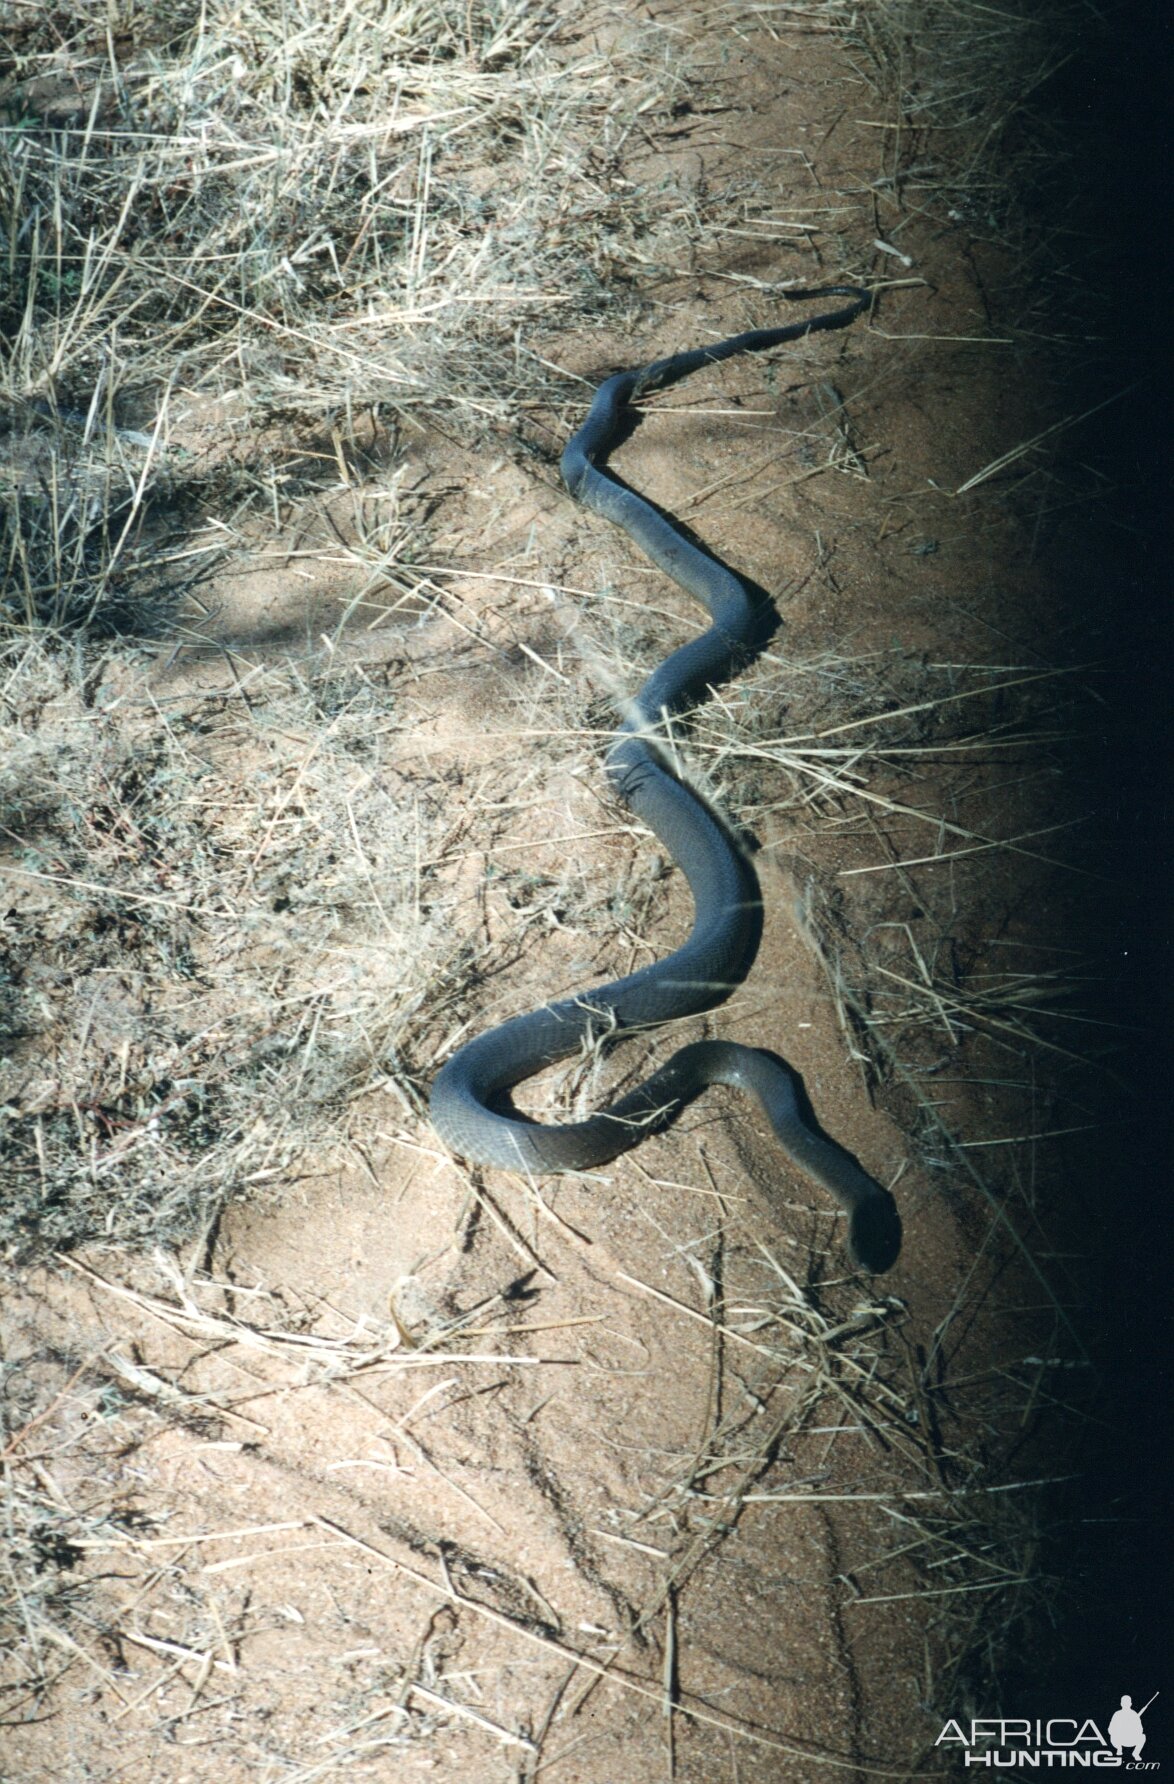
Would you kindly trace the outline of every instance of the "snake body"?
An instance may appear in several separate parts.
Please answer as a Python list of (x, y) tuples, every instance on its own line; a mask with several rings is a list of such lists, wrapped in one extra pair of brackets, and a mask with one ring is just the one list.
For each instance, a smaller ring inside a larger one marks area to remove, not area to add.
[(714, 623), (702, 636), (674, 651), (644, 683), (606, 758), (606, 778), (621, 801), (654, 832), (686, 875), (696, 910), (690, 939), (670, 955), (624, 978), (515, 1018), (465, 1044), (444, 1064), (433, 1085), (429, 1110), (436, 1133), (455, 1153), (474, 1163), (543, 1174), (600, 1166), (666, 1126), (710, 1083), (732, 1084), (756, 1095), (785, 1153), (849, 1211), (848, 1249), (856, 1265), (874, 1274), (889, 1269), (899, 1253), (902, 1229), (894, 1200), (841, 1146), (813, 1129), (802, 1114), (794, 1074), (775, 1054), (741, 1044), (709, 1040), (684, 1046), (634, 1090), (585, 1121), (545, 1127), (502, 1105), (504, 1092), (586, 1044), (710, 1009), (725, 999), (747, 974), (759, 934), (758, 895), (751, 871), (705, 804), (665, 767), (652, 736), (667, 716), (697, 702), (747, 660), (762, 634), (763, 607), (737, 575), (690, 543), (646, 501), (597, 469), (594, 460), (607, 451), (629, 401), (715, 362), (851, 323), (870, 300), (856, 287), (837, 286), (788, 294), (800, 298), (849, 297), (848, 306), (779, 328), (751, 331), (617, 374), (599, 385), (584, 423), (565, 448), (560, 468), (571, 495), (627, 532), (649, 559), (707, 607)]

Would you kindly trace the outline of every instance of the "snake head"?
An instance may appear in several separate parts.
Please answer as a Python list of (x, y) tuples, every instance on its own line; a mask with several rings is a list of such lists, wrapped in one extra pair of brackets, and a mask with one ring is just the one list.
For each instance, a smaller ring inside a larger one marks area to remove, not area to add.
[(871, 1274), (880, 1274), (888, 1271), (897, 1261), (902, 1245), (902, 1225), (896, 1203), (891, 1194), (878, 1185), (875, 1193), (858, 1203), (851, 1213), (848, 1237), (848, 1249), (853, 1262), (861, 1269)]

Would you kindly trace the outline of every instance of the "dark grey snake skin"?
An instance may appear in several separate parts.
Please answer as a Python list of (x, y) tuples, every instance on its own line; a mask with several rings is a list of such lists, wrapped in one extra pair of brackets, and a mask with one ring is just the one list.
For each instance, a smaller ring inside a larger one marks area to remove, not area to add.
[(615, 375), (599, 386), (585, 421), (562, 455), (562, 475), (573, 497), (626, 530), (650, 559), (709, 609), (714, 623), (705, 634), (675, 651), (649, 676), (606, 759), (611, 790), (659, 837), (687, 878), (695, 905), (693, 933), (677, 951), (628, 977), (515, 1018), (463, 1046), (442, 1068), (431, 1091), (430, 1117), (441, 1140), (468, 1161), (538, 1174), (598, 1167), (666, 1126), (710, 1083), (734, 1084), (756, 1094), (786, 1154), (849, 1211), (848, 1249), (856, 1265), (874, 1274), (890, 1269), (901, 1248), (901, 1224), (893, 1198), (851, 1155), (804, 1120), (792, 1071), (772, 1053), (730, 1042), (702, 1041), (683, 1047), (636, 1089), (588, 1120), (560, 1126), (535, 1124), (510, 1107), (501, 1093), (601, 1036), (617, 1038), (714, 1007), (747, 976), (759, 935), (757, 889), (750, 869), (702, 801), (664, 766), (654, 738), (665, 717), (695, 703), (752, 656), (762, 632), (762, 606), (736, 575), (691, 544), (648, 503), (597, 469), (593, 461), (607, 451), (629, 401), (720, 360), (851, 323), (869, 303), (868, 294), (852, 286), (788, 293), (793, 298), (847, 297), (847, 306), (792, 325), (749, 332)]

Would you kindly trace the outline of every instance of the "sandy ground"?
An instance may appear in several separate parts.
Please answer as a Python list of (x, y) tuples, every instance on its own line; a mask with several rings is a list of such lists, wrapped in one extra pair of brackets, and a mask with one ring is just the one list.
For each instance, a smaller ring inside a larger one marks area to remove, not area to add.
[[(659, 325), (629, 341), (551, 333), (534, 346), (590, 385), (611, 369), (744, 328), (761, 281), (838, 279), (842, 223), (881, 288), (872, 320), (766, 363), (743, 358), (650, 404), (613, 467), (774, 596), (784, 623), (765, 656), (683, 743), (685, 766), (752, 840), (766, 905), (763, 943), (751, 977), (730, 1004), (694, 1028), (773, 1047), (797, 1067), (821, 1123), (897, 1193), (906, 1231), (899, 1266), (875, 1282), (850, 1273), (838, 1210), (780, 1163), (760, 1120), (726, 1091), (707, 1095), (670, 1133), (592, 1176), (530, 1183), (454, 1163), (378, 1064), (350, 1094), (344, 1144), (272, 1169), (180, 1251), (130, 1257), (98, 1248), (18, 1276), (3, 1309), (4, 1347), (36, 1417), (5, 1451), (62, 1517), (84, 1505), (91, 1546), (44, 1538), (71, 1614), (31, 1635), (56, 1686), (10, 1711), (0, 1777), (45, 1780), (553, 1779), (569, 1784), (942, 1777), (941, 1725), (971, 1712), (969, 1618), (980, 1647), (991, 1593), (1013, 1627), (1029, 1535), (985, 1493), (1058, 1470), (1051, 1364), (1078, 1362), (1046, 1213), (1072, 1114), (993, 1004), (982, 1021), (965, 987), (1041, 967), (1043, 936), (1070, 898), (1048, 836), (1074, 803), (1060, 768), (975, 746), (963, 774), (934, 745), (967, 734), (946, 700), (991, 679), (1009, 687), (1070, 658), (1056, 583), (1066, 544), (1057, 482), (976, 476), (1041, 426), (1030, 351), (999, 325), (1011, 268), (977, 209), (893, 186), (884, 121), (842, 44), (784, 22), (726, 37), (703, 11), (670, 14), (702, 69), (688, 106), (624, 150), (623, 177), (717, 188), (754, 165), (759, 208), (724, 260), (658, 272)], [(298, 776), (312, 779), (313, 737), (249, 730), (233, 692), (331, 639), (338, 670), (395, 701), (354, 784), (427, 843), (414, 868), (420, 936), (476, 963), (431, 1023), (435, 1052), (515, 1011), (642, 964), (686, 932), (687, 894), (647, 836), (607, 799), (599, 768), (608, 699), (699, 623), (688, 599), (561, 493), (554, 467), (572, 415), (529, 415), (492, 456), (425, 432), (405, 448), (409, 487), (430, 502), (435, 596), (406, 605), (375, 589), (339, 636), (354, 569), (290, 556), (228, 563), (180, 644), (109, 671), (96, 704), (154, 702), (174, 726), (203, 713), (201, 748), (227, 835), (234, 798), (257, 776), (275, 775), (272, 828), (247, 837), (270, 910), (249, 959), (283, 970), (298, 937), (272, 940), (284, 870), (265, 881)], [(759, 742), (818, 729), (850, 683), (860, 711), (928, 703), (921, 761), (896, 764), (873, 807), (786, 772)], [(375, 929), (330, 956), (339, 983), (396, 995)], [(132, 972), (95, 994), (91, 1034), (115, 1056), (136, 1006)], [(858, 1037), (868, 1020), (898, 1036), (902, 1071), (883, 1075)], [(27, 887), (16, 905), (28, 921), (50, 905)], [(345, 532), (351, 491), (324, 504)], [(981, 701), (987, 733), (1012, 695)], [(540, 1082), (521, 1098), (537, 1112), (554, 1093)], [(220, 1019), (196, 993), (191, 1027)]]

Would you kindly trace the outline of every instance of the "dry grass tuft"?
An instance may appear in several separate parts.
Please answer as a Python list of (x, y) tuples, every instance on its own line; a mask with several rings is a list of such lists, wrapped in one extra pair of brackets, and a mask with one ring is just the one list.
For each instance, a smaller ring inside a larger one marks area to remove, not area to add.
[(367, 1086), (400, 1072), (407, 1095), (412, 1071), (400, 1058), (420, 1004), (444, 1004), (447, 949), (420, 908), (419, 860), (429, 853), (429, 818), (386, 760), (400, 722), (397, 693), (373, 673), (324, 661), (253, 676), (247, 702), (223, 698), (141, 713), (134, 723), (95, 722), (70, 695), (60, 664), (29, 645), (7, 686), (11, 709), (26, 714), (52, 690), (60, 723), (19, 734), (0, 783), (5, 830), (16, 843), (5, 871), (25, 945), (9, 957), (9, 1080), (3, 1144), (12, 1189), (4, 1210), (4, 1240), (17, 1254), (111, 1236), (130, 1242), (179, 1236), (224, 1199), (282, 1176), (305, 1147), (345, 1132), (345, 1106)]
[(554, 40), (556, 9), (505, 0), (473, 5), (396, 0), (342, 11), (316, 0), (280, 9), (247, 3), (122, 7), (116, 31), (85, 6), (17, 15), (0, 79), (0, 190), (7, 194), (0, 276), (0, 410), (12, 444), (0, 512), (8, 623), (78, 624), (110, 632), (142, 627), (155, 603), (169, 527), (198, 501), (223, 492), (225, 461), (240, 457), (259, 421), (279, 421), (286, 432), (334, 427), (351, 441), (361, 419), (445, 413), (474, 430), (532, 400), (548, 375), (520, 346), (519, 330), (611, 314), (623, 289), (622, 266), (648, 196), (609, 190), (605, 175), (633, 114), (668, 102), (676, 80), (663, 42), (649, 29), (608, 57)]

